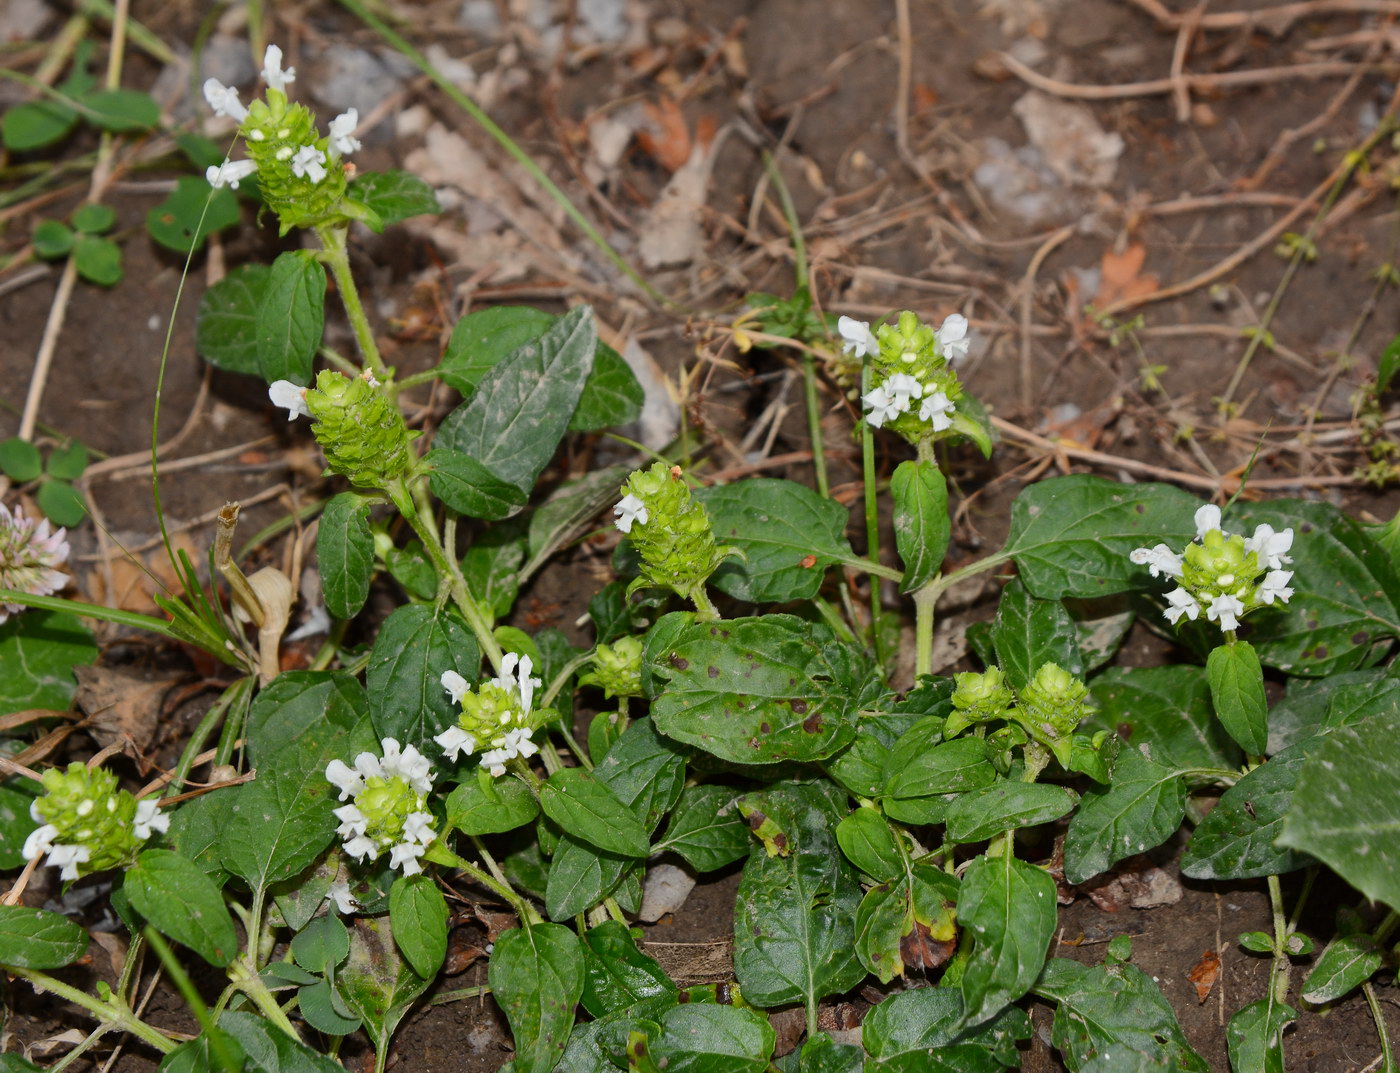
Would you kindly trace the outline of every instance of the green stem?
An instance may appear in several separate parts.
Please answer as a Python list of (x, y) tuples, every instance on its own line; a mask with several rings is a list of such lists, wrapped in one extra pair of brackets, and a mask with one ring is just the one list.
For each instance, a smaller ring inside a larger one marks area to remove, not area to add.
[(502, 666), (503, 652), (491, 629), (487, 618), (473, 598), (453, 557), (443, 548), (430, 510), (420, 511), (413, 495), (403, 481), (394, 481), (394, 487), (386, 489), (395, 506), (419, 538), (440, 576), (447, 580), (453, 600), (461, 611), (476, 637), (482, 651), (499, 675)]
[(289, 1035), (292, 1039), (300, 1041), (301, 1037), (285, 1012), (263, 982), (260, 976), (241, 960), (237, 960), (229, 968), (228, 973), (230, 979), (240, 991), (244, 993), (263, 1014), (267, 1018)]
[(102, 1022), (114, 1024), (142, 1040), (164, 1054), (174, 1050), (178, 1044), (138, 1018), (124, 1003), (104, 1002), (41, 972), (7, 965), (4, 970), (11, 975), (25, 979), (31, 983), (37, 990), (49, 992), (86, 1010)]
[(501, 882), (487, 872), (467, 861), (449, 849), (441, 841), (431, 843), (425, 855), (428, 859), (443, 866), (458, 869), (487, 889), (494, 893), (511, 906), (522, 923), (542, 923), (542, 917), (506, 882)]
[(696, 608), (696, 621), (717, 621), (720, 617), (719, 613), (709, 598), (702, 583), (695, 586), (686, 594)]
[[(878, 566), (880, 543), (873, 431), (866, 420), (862, 420), (860, 426), (861, 433), (865, 515), (868, 561)], [(882, 612), (880, 582), (873, 576), (870, 585), (870, 618), (872, 646), (877, 665), (884, 667), (885, 657), (883, 649), (881, 616)], [(861, 395), (869, 393), (871, 381), (870, 365), (867, 359), (862, 370)]]
[(202, 751), (209, 736), (231, 708), (239, 702), (240, 698), (245, 700), (252, 687), (252, 678), (244, 677), (231, 684), (200, 720), (180, 758), (168, 787), (167, 796), (174, 796), (180, 793), (196, 758)]
[(479, 985), (441, 993), (429, 999), (428, 1005), (443, 1005), (458, 1001), (481, 997), (491, 993), (489, 985)]
[(1383, 1011), (1377, 998), (1371, 981), (1367, 980), (1362, 985), (1362, 990), (1373, 1018), (1379, 1038), (1382, 1054), (1381, 1073), (1393, 1073), (1396, 1069), (1388, 1028)]
[(590, 650), (571, 659), (553, 678), (541, 698), (540, 707), (549, 707), (562, 690), (570, 677), (580, 668), (591, 662), (594, 657), (594, 650)]
[(177, 641), (182, 640), (167, 621), (142, 614), (63, 598), (36, 595), (26, 592), (0, 588), (0, 603), (10, 603), (47, 610), (58, 611), (81, 617), (100, 620), (149, 631)]
[(829, 497), (829, 483), (824, 448), (824, 439), (821, 427), (820, 405), (815, 364), (812, 353), (803, 351), (804, 393), (811, 446), (812, 450), (814, 473), (818, 491), (823, 498)]
[(1270, 897), (1274, 934), (1274, 945), (1273, 962), (1270, 982), (1271, 994), (1274, 1001), (1281, 1003), (1286, 1001), (1289, 988), (1289, 971), (1290, 965), (1287, 953), (1287, 927), (1279, 878), (1277, 875), (1269, 875), (1266, 880)]
[(226, 1073), (240, 1073), (241, 1064), (231, 1052), (226, 1038), (223, 1034), (215, 1032), (215, 1023), (207, 1007), (182, 966), (164, 939), (151, 925), (147, 924), (143, 930), (146, 938), (198, 1022), (209, 1043), (213, 1056)]
[(329, 267), (337, 285), (343, 305), (367, 367), (380, 379), (388, 379), (388, 374), (378, 350), (368, 318), (365, 312), (350, 268), (347, 244), (348, 224), (335, 226), (323, 225), (314, 229), (323, 246), (322, 261)]
[(932, 674), (932, 660), (934, 612), (938, 594), (931, 581), (914, 593), (914, 599), (916, 614), (916, 634), (915, 677)]

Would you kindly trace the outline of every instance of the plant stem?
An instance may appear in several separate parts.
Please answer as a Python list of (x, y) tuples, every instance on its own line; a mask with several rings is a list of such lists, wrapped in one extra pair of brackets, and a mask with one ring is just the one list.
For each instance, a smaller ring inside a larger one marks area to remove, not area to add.
[(695, 586), (687, 595), (696, 608), (696, 621), (718, 621), (720, 616), (704, 589), (703, 583)]
[(453, 599), (475, 635), (483, 653), (499, 674), (502, 664), (503, 652), (492, 631), (487, 618), (471, 595), (453, 556), (443, 548), (430, 510), (420, 511), (415, 498), (404, 481), (394, 481), (394, 487), (386, 489), (395, 506), (419, 538), (440, 576), (447, 580)]
[(429, 845), (426, 857), (436, 863), (463, 871), (471, 878), (500, 897), (510, 905), (522, 923), (543, 923), (542, 918), (524, 899), (511, 888), (508, 882), (501, 882), (491, 875), (456, 854), (439, 841)]
[(378, 378), (387, 380), (388, 374), (378, 350), (368, 318), (365, 312), (350, 268), (347, 244), (348, 225), (343, 224), (338, 226), (322, 226), (315, 229), (323, 247), (322, 260), (330, 269), (338, 287), (343, 305), (367, 367)]
[(158, 956), (165, 970), (175, 984), (209, 1041), (210, 1048), (219, 1065), (228, 1073), (239, 1073), (241, 1065), (230, 1052), (226, 1038), (221, 1034), (214, 1032), (215, 1023), (207, 1007), (185, 971), (162, 936), (148, 923), (143, 930), (147, 940)]
[(123, 1002), (119, 1004), (116, 1000), (104, 1002), (41, 972), (7, 965), (5, 971), (10, 974), (28, 980), (37, 990), (46, 991), (83, 1008), (103, 1022), (115, 1024), (165, 1054), (175, 1049), (178, 1044), (141, 1020)]
[[(879, 565), (879, 525), (873, 433), (867, 421), (862, 420), (860, 427), (861, 431), (864, 503), (867, 543), (867, 557), (871, 563)], [(882, 614), (880, 582), (873, 576), (870, 583), (870, 622), (872, 647), (877, 665), (883, 667), (885, 662), (882, 639)], [(868, 360), (862, 370), (862, 395), (870, 391), (871, 375)]]
[[(229, 978), (241, 992), (247, 996), (267, 1019), (271, 1021), (295, 1040), (300, 1041), (301, 1037), (285, 1012), (268, 989), (256, 971), (241, 959), (235, 961), (228, 969)], [(251, 958), (255, 955), (250, 951), (248, 957)]]
[(1361, 986), (1374, 1021), (1381, 1046), (1381, 1073), (1393, 1073), (1396, 1069), (1389, 1033), (1382, 1008), (1376, 997), (1371, 981), (1367, 980)]
[(228, 687), (200, 720), (180, 758), (168, 787), (167, 796), (177, 796), (181, 791), (195, 759), (203, 750), (205, 742), (214, 729), (241, 697), (245, 699), (252, 685), (252, 678), (246, 677), (237, 680)]
[(488, 994), (492, 991), (488, 985), (477, 985), (438, 994), (429, 1000), (428, 1005), (443, 1005), (472, 998), (477, 998)]
[(934, 611), (938, 595), (931, 582), (915, 592), (914, 599), (916, 614), (916, 636), (915, 677), (932, 674), (932, 659)]
[(1286, 1001), (1289, 988), (1289, 961), (1287, 953), (1287, 935), (1288, 931), (1281, 892), (1281, 884), (1277, 875), (1269, 875), (1267, 879), (1271, 905), (1274, 933), (1274, 946), (1273, 963), (1270, 982), (1271, 994), (1274, 1001), (1282, 1004)]

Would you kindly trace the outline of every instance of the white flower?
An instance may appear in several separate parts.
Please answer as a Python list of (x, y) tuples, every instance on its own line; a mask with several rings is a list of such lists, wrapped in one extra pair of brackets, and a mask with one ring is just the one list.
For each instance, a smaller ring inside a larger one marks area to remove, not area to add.
[(648, 511), (643, 501), (637, 495), (629, 493), (614, 506), (614, 513), (618, 516), (616, 523), (618, 529), (625, 533), (629, 533), (633, 524), (646, 524), (649, 519)]
[(1183, 565), (1181, 556), (1173, 552), (1162, 542), (1151, 548), (1137, 548), (1129, 554), (1130, 561), (1136, 565), (1147, 565), (1153, 578), (1164, 575), (1181, 578)]
[(427, 845), (436, 838), (436, 832), (429, 827), (433, 818), (430, 812), (412, 812), (405, 821), (403, 828), (403, 836), (406, 841), (415, 841), (423, 845)]
[(862, 401), (868, 411), (867, 420), (872, 427), (879, 428), (887, 421), (895, 419), (908, 408), (908, 400), (904, 398), (904, 407), (899, 406), (899, 398), (892, 395), (882, 386), (874, 389), (862, 397)]
[(324, 900), (332, 902), (338, 912), (344, 915), (349, 915), (359, 909), (359, 904), (356, 898), (351, 894), (349, 881), (339, 880), (332, 883), (328, 889)]
[(432, 771), (430, 761), (411, 745), (400, 751), (399, 743), (393, 738), (382, 738), (383, 758), (381, 769), (385, 778), (400, 777), (419, 794), (426, 794), (432, 791)]
[(940, 354), (951, 363), (956, 363), (966, 356), (970, 343), (968, 336), (968, 321), (963, 315), (954, 313), (946, 318), (936, 334)]
[(538, 747), (531, 739), (531, 728), (526, 727), (510, 730), (504, 736), (504, 748), (513, 751), (514, 755), (527, 758), (539, 752)]
[[(357, 754), (353, 762), (354, 769), (365, 779), (375, 777), (383, 777), (383, 769), (380, 757), (370, 752), (366, 751)], [(393, 739), (385, 739), (392, 742), (397, 752), (397, 742), (393, 742)]]
[(440, 683), (448, 693), (453, 704), (460, 704), (463, 697), (469, 690), (469, 685), (461, 675), (451, 669), (442, 673), (440, 677)]
[(951, 415), (955, 409), (954, 403), (949, 400), (944, 392), (938, 391), (925, 396), (919, 412), (920, 419), (931, 423), (933, 432), (942, 431), (952, 427)]
[(295, 420), (297, 416), (312, 417), (306, 403), (306, 389), (287, 380), (277, 380), (270, 385), (268, 395), (274, 406), (287, 409), (289, 413), (288, 421)]
[(329, 123), (328, 132), (331, 146), (336, 154), (343, 156), (360, 149), (362, 145), (361, 141), (353, 136), (358, 123), (358, 110), (352, 107), (336, 117)]
[(1273, 570), (1266, 575), (1256, 591), (1256, 599), (1265, 604), (1271, 605), (1276, 598), (1282, 603), (1286, 603), (1295, 591), (1287, 585), (1293, 575), (1293, 571)]
[(355, 796), (365, 787), (365, 781), (364, 776), (352, 769), (341, 760), (337, 758), (329, 762), (325, 772), (326, 778), (341, 791), (339, 799), (343, 801)]
[[(49, 852), (53, 847), (53, 839), (57, 837), (59, 833), (58, 828), (52, 824), (44, 824), (31, 832), (27, 838), (22, 849), (22, 856), (27, 860), (37, 857)], [(31, 805), (31, 815), (33, 812), (33, 805)]]
[(910, 398), (920, 398), (925, 390), (923, 385), (912, 375), (904, 373), (899, 373), (891, 376), (886, 379), (883, 386), (903, 412), (910, 408)]
[(489, 750), (481, 755), (480, 766), (487, 769), (493, 778), (499, 778), (506, 773), (505, 762), (513, 758), (513, 754), (507, 748)]
[(226, 159), (221, 166), (210, 165), (206, 170), (206, 179), (215, 190), (226, 186), (237, 190), (241, 181), (257, 171), (257, 164), (251, 160), (230, 161)]
[(283, 53), (280, 47), (270, 43), (265, 51), (262, 77), (268, 86), (279, 91), (284, 91), (287, 84), (295, 81), (295, 68), (282, 69), (282, 63)]
[(158, 801), (151, 799), (138, 801), (134, 819), (133, 830), (136, 836), (143, 840), (149, 839), (154, 832), (166, 832), (170, 824), (170, 815), (160, 811)]
[(342, 821), (337, 830), (338, 836), (342, 838), (365, 835), (368, 825), (368, 819), (354, 803), (347, 805), (341, 806), (333, 810), (333, 816)]
[[(26, 517), (24, 511), (17, 505), (12, 512), (0, 503), (0, 587), (37, 595), (50, 595), (61, 590), (68, 581), (68, 575), (56, 568), (67, 561), (71, 549), (65, 539), (66, 529), (51, 531), (49, 520), (41, 519), (37, 522)], [(5, 622), (11, 614), (21, 614), (25, 609), (22, 605), (0, 603), (0, 623)]]
[(1293, 560), (1286, 553), (1290, 550), (1294, 536), (1292, 527), (1277, 533), (1267, 522), (1257, 526), (1253, 536), (1244, 539), (1245, 551), (1257, 553), (1261, 565), (1276, 571)]
[(1197, 529), (1197, 539), (1203, 539), (1208, 532), (1221, 529), (1221, 511), (1219, 507), (1213, 504), (1206, 504), (1195, 512), (1194, 519)]
[(1164, 609), (1163, 615), (1174, 625), (1179, 621), (1183, 614), (1191, 621), (1195, 621), (1200, 612), (1200, 606), (1195, 597), (1184, 588), (1179, 587), (1167, 594), (1168, 607)]
[(1210, 597), (1210, 602), (1207, 611), (1207, 617), (1212, 621), (1217, 621), (1222, 631), (1233, 631), (1237, 629), (1239, 624), (1237, 616), (1244, 614), (1245, 608), (1241, 600), (1233, 595), (1225, 594)]
[(359, 835), (344, 843), (343, 850), (346, 854), (360, 861), (371, 859), (377, 855), (378, 849), (375, 841), (363, 835)]
[(296, 150), (292, 158), (292, 171), (298, 177), (308, 177), (312, 183), (320, 183), (325, 177), (327, 173), (325, 165), (327, 158), (325, 152), (312, 145), (305, 145)]
[(230, 117), (241, 123), (248, 117), (248, 111), (239, 100), (238, 91), (231, 87), (226, 87), (216, 79), (208, 78), (203, 85), (203, 92), (206, 100), (216, 114)]
[(514, 652), (505, 654), (502, 660), (500, 676), (492, 680), (492, 684), (503, 690), (516, 692), (520, 696), (523, 717), (531, 712), (534, 689), (542, 684), (541, 679), (529, 677), (534, 663), (529, 655), (521, 656)]
[(84, 845), (59, 845), (55, 844), (48, 852), (47, 864), (51, 866), (61, 866), (60, 878), (65, 881), (74, 880), (80, 877), (78, 865), (90, 861), (90, 849)]
[(838, 321), (838, 332), (844, 340), (842, 350), (858, 358), (862, 358), (879, 353), (879, 343), (868, 323), (845, 316), (841, 316)]
[(443, 750), (448, 759), (455, 760), (460, 753), (464, 752), (469, 755), (477, 751), (477, 742), (475, 737), (458, 726), (454, 725), (435, 737), (434, 740)]
[(425, 847), (416, 843), (404, 842), (391, 847), (390, 854), (390, 868), (401, 868), (405, 877), (421, 873), (423, 869), (417, 860), (425, 853)]

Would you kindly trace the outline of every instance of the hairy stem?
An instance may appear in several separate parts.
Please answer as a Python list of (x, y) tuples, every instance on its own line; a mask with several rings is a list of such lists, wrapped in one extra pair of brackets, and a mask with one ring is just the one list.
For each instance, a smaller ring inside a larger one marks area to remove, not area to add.
[(5, 971), (11, 975), (28, 980), (37, 990), (49, 992), (86, 1010), (102, 1022), (115, 1024), (163, 1053), (168, 1053), (176, 1048), (176, 1042), (138, 1018), (125, 1004), (116, 1001), (104, 1002), (41, 972), (7, 965)]
[(336, 283), (345, 310), (367, 368), (381, 379), (387, 379), (387, 370), (379, 353), (368, 318), (362, 305), (350, 267), (347, 243), (348, 225), (322, 226), (315, 229), (323, 247), (321, 259), (329, 268)]

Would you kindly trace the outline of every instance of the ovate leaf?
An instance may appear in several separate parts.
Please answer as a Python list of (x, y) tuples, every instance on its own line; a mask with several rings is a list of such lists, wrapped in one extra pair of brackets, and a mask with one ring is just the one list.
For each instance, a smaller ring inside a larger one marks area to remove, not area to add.
[(93, 663), (98, 653), (91, 632), (75, 617), (63, 612), (33, 609), (11, 614), (0, 627), (0, 714), (33, 709), (67, 710), (76, 689), (72, 668)]
[(1259, 658), (1250, 642), (1241, 641), (1217, 646), (1210, 652), (1207, 663), (1207, 672), (1216, 713), (1233, 739), (1251, 756), (1261, 756), (1266, 749), (1268, 738), (1267, 707)]
[(359, 175), (349, 184), (348, 197), (369, 207), (377, 216), (382, 226), (373, 228), (378, 233), (385, 227), (416, 215), (441, 213), (442, 209), (434, 192), (423, 180), (407, 172), (396, 170), (379, 172), (366, 172)]
[(240, 220), (240, 211), (237, 195), (229, 188), (213, 189), (203, 177), (183, 176), (176, 180), (176, 188), (163, 202), (150, 209), (147, 215), (147, 230), (158, 243), (179, 253), (185, 253), (202, 248), (209, 234), (231, 227)]
[(576, 935), (568, 928), (548, 923), (528, 925), (507, 931), (497, 939), (490, 959), (488, 979), (493, 995), (509, 1021), (517, 1052), (511, 1068), (517, 1073), (549, 1073), (555, 1068), (568, 1042), (575, 1015), (575, 1007), (582, 995), (585, 975), (583, 950)]
[(1040, 973), (1057, 924), (1057, 891), (1054, 879), (1044, 870), (1015, 858), (1008, 843), (1000, 858), (977, 857), (964, 874), (958, 905), (959, 922), (975, 937), (972, 954), (965, 966), (960, 986), (965, 1004), (964, 1022), (973, 1026), (993, 1016), (1030, 990)]
[(322, 576), (322, 588), (327, 610), (333, 617), (345, 619), (353, 617), (363, 606), (367, 598), (374, 561), (374, 541), (368, 525), (369, 500), (353, 492), (343, 492), (332, 498), (323, 512), (317, 534), (317, 554)]
[(123, 887), (137, 911), (164, 934), (188, 947), (214, 966), (226, 966), (238, 954), (238, 942), (232, 920), (217, 887), (197, 864), (177, 853), (159, 849), (146, 849), (125, 873)]
[(1070, 824), (1064, 846), (1066, 880), (1078, 884), (1108, 869), (1113, 863), (1161, 844), (1177, 830), (1185, 813), (1186, 788), (1181, 769), (1153, 762), (1131, 745), (1124, 745), (1117, 753), (1111, 785), (1086, 791)]
[(76, 961), (88, 948), (88, 935), (78, 924), (56, 913), (24, 906), (0, 905), (0, 965), (39, 970), (57, 969)]
[(393, 934), (399, 949), (416, 974), (427, 979), (434, 979), (446, 956), (448, 929), (448, 907), (441, 892), (431, 877), (420, 874), (396, 878), (390, 889), (389, 905)]
[(451, 608), (424, 604), (413, 604), (398, 608), (384, 623), (374, 645), (366, 675), (371, 714), (376, 734), (425, 749), (429, 740), (457, 721), (459, 711), (440, 682), (442, 673), (452, 669), (469, 681), (475, 680), (480, 658), (475, 638), (464, 621)]
[(894, 503), (893, 523), (897, 549), (906, 569), (901, 591), (911, 592), (923, 586), (940, 571), (950, 538), (951, 525), (949, 517), (946, 481), (940, 467), (934, 461), (904, 461), (897, 467), (891, 481), (891, 493)]
[(255, 314), (255, 336), (260, 375), (268, 384), (284, 379), (303, 386), (310, 384), (314, 358), (322, 340), (327, 279), (326, 272), (311, 250), (298, 250), (281, 253), (273, 264)]
[(1081, 678), (1084, 673), (1083, 659), (1079, 649), (1077, 625), (1060, 601), (1036, 599), (1018, 579), (1009, 583), (1003, 591), (991, 632), (991, 638), (1000, 665), (1013, 689), (1024, 688), (1044, 663), (1053, 662), (1071, 674)]

